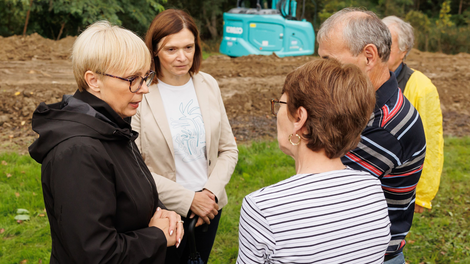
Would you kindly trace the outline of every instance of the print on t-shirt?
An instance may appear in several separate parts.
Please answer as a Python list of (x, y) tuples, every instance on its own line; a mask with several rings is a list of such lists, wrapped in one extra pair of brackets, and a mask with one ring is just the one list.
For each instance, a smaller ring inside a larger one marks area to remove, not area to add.
[(180, 155), (183, 162), (189, 163), (193, 161), (205, 158), (205, 140), (204, 125), (202, 116), (198, 106), (193, 106), (193, 100), (188, 101), (185, 105), (182, 101), (179, 106), (180, 117), (176, 120), (172, 119), (170, 123), (171, 129), (173, 131), (180, 131), (173, 136), (175, 155)]
[(176, 182), (185, 188), (192, 191), (198, 191), (202, 189), (206, 183), (208, 175), (208, 163), (206, 149), (206, 133), (203, 118), (192, 78), (186, 84), (179, 86), (175, 86), (169, 85), (159, 80), (158, 86), (161, 96), (169, 126), (171, 133), (176, 172)]

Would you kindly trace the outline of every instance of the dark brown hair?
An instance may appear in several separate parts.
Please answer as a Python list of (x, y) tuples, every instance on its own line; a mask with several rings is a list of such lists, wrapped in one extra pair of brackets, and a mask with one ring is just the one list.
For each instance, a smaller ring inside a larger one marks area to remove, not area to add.
[(360, 140), (361, 133), (367, 124), (375, 104), (375, 92), (369, 80), (357, 66), (350, 64), (342, 64), (334, 59), (318, 59), (305, 64), (287, 75), (281, 94), (286, 93), (288, 97), (287, 102), (288, 114), (294, 118), (297, 108), (304, 107), (307, 111), (307, 118), (305, 126), (307, 132), (301, 136), (307, 143), (307, 147), (314, 151), (325, 150), (327, 157), (331, 159), (344, 156), (347, 152), (356, 147)]
[[(171, 9), (167, 9), (156, 16), (153, 20), (148, 30), (145, 38), (145, 42), (153, 57), (151, 68), (156, 72), (156, 76), (160, 78), (161, 74), (160, 63), (159, 58), (155, 56), (159, 53), (158, 47), (158, 43), (166, 36), (178, 33), (185, 28), (193, 33), (195, 40), (195, 52), (192, 66), (188, 72), (192, 75), (199, 72), (200, 67), (202, 60), (202, 53), (199, 34), (196, 24), (190, 15), (181, 10)], [(157, 78), (155, 78), (153, 83), (157, 83)], [(161, 47), (163, 47), (165, 43), (162, 43)]]

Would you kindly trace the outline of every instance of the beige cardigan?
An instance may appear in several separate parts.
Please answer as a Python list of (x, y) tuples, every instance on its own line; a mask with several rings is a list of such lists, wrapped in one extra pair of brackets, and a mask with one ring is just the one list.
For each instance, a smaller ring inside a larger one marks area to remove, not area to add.
[[(136, 141), (145, 162), (152, 173), (159, 193), (159, 198), (168, 209), (176, 212), (182, 216), (186, 217), (190, 208), (195, 193), (176, 183), (176, 172), (173, 143), (171, 134), (161, 96), (156, 84), (149, 87), (150, 92), (144, 96), (136, 115), (132, 117), (132, 129), (140, 133)], [(219, 209), (225, 206), (228, 201), (225, 186), (229, 181), (233, 172), (238, 159), (238, 149), (226, 114), (219, 87), (215, 79), (206, 73), (199, 72), (193, 76), (193, 82), (204, 123), (206, 144), (206, 156), (208, 168), (208, 178), (204, 188), (209, 190), (217, 197)]]

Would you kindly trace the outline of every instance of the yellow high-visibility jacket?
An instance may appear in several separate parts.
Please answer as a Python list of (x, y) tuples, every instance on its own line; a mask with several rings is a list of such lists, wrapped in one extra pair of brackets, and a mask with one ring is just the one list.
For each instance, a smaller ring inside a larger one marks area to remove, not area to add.
[(438, 91), (429, 78), (419, 71), (410, 69), (406, 64), (403, 64), (403, 68), (398, 77), (399, 85), (405, 96), (418, 111), (422, 121), (425, 133), (427, 147), (426, 151), (426, 155), (421, 176), (416, 191), (416, 204), (429, 209), (432, 207), (432, 202), (439, 188), (444, 159), (444, 143), (443, 134), (442, 115)]

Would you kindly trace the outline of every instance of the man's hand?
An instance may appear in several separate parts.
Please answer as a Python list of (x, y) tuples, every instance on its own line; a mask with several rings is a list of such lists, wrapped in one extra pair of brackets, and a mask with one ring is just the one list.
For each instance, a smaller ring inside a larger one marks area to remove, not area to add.
[(420, 206), (415, 204), (414, 212), (417, 213), (423, 213), (426, 208)]

